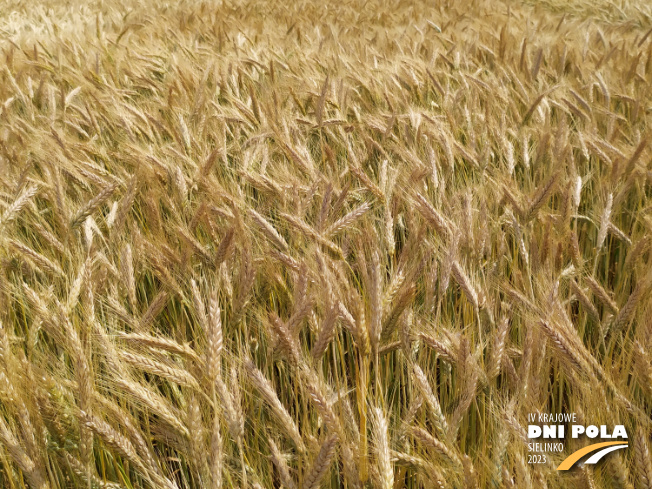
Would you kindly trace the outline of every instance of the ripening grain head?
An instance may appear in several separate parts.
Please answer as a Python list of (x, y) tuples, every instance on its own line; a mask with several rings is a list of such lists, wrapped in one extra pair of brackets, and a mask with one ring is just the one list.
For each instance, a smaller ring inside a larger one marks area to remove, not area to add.
[[(636, 487), (650, 480), (652, 345), (649, 317), (652, 286), (650, 129), (652, 77), (652, 12), (647, 2), (531, 0), (520, 5), (504, 0), (334, 2), (253, 0), (236, 3), (192, 0), (170, 6), (130, 1), (19, 3), (5, 0), (0, 5), (0, 398), (0, 487), (54, 489), (71, 487), (215, 489), (225, 487), (576, 487), (578, 480), (590, 487)], [(595, 469), (561, 476), (554, 468), (575, 446), (572, 442), (545, 464), (528, 464), (527, 414), (562, 410), (592, 423), (625, 425), (632, 445)]]

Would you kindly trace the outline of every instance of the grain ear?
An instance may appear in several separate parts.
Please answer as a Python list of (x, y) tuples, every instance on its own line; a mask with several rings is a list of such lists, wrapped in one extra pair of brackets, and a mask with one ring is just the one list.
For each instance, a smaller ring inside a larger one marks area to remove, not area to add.
[[(0, 484), (12, 489), (174, 489), (269, 488), (496, 488), (649, 487), (652, 390), (652, 173), (650, 165), (652, 53), (649, 0), (554, 0), (521, 2), (494, 0), (205, 1), (162, 2), (47, 0), (0, 11)], [(555, 466), (583, 440), (559, 439), (562, 452), (532, 450), (527, 428), (539, 414), (575, 414), (579, 425), (625, 426), (630, 448), (563, 474)]]

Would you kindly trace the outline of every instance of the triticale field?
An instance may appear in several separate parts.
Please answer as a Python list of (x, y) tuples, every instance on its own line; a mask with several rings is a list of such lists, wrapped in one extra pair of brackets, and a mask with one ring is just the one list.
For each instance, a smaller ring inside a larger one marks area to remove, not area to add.
[[(297, 0), (139, 2), (135, 0), (0, 0), (0, 485), (3, 489), (434, 488), (551, 488), (652, 489), (652, 5), (646, 0)], [(607, 441), (618, 425), (627, 445), (600, 460), (557, 471), (566, 457), (588, 445)], [(536, 427), (565, 424), (566, 432), (556, 438), (534, 437)], [(596, 438), (588, 435), (592, 425), (605, 428)], [(588, 431), (571, 437), (571, 424)]]

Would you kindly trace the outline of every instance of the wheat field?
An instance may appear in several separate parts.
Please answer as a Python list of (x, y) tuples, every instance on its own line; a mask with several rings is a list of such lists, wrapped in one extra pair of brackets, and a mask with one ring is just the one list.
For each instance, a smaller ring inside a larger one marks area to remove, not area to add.
[[(25, 2), (0, 0), (0, 487), (10, 489), (425, 488), (652, 488), (652, 8), (647, 1), (369, 0), (283, 2), (276, 0), (145, 2), (126, 0)], [(545, 463), (529, 463), (528, 415), (575, 412), (581, 425), (624, 425), (630, 445), (597, 463), (559, 472), (556, 465), (587, 441), (568, 439), (562, 453), (549, 454)]]

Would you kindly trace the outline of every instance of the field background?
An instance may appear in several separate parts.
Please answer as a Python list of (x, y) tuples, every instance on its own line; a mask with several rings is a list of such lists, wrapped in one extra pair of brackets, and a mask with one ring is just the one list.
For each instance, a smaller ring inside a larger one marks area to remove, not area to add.
[[(652, 108), (652, 6), (646, 1), (322, 1), (176, 2), (147, 5), (121, 0), (30, 3), (0, 0), (0, 484), (2, 488), (169, 488), (270, 487), (633, 488), (652, 489), (652, 173), (650, 139)], [(573, 440), (542, 464), (528, 464), (527, 414), (574, 412), (584, 424), (626, 425), (630, 447), (611, 454), (599, 464), (557, 473), (555, 466), (589, 440)]]

